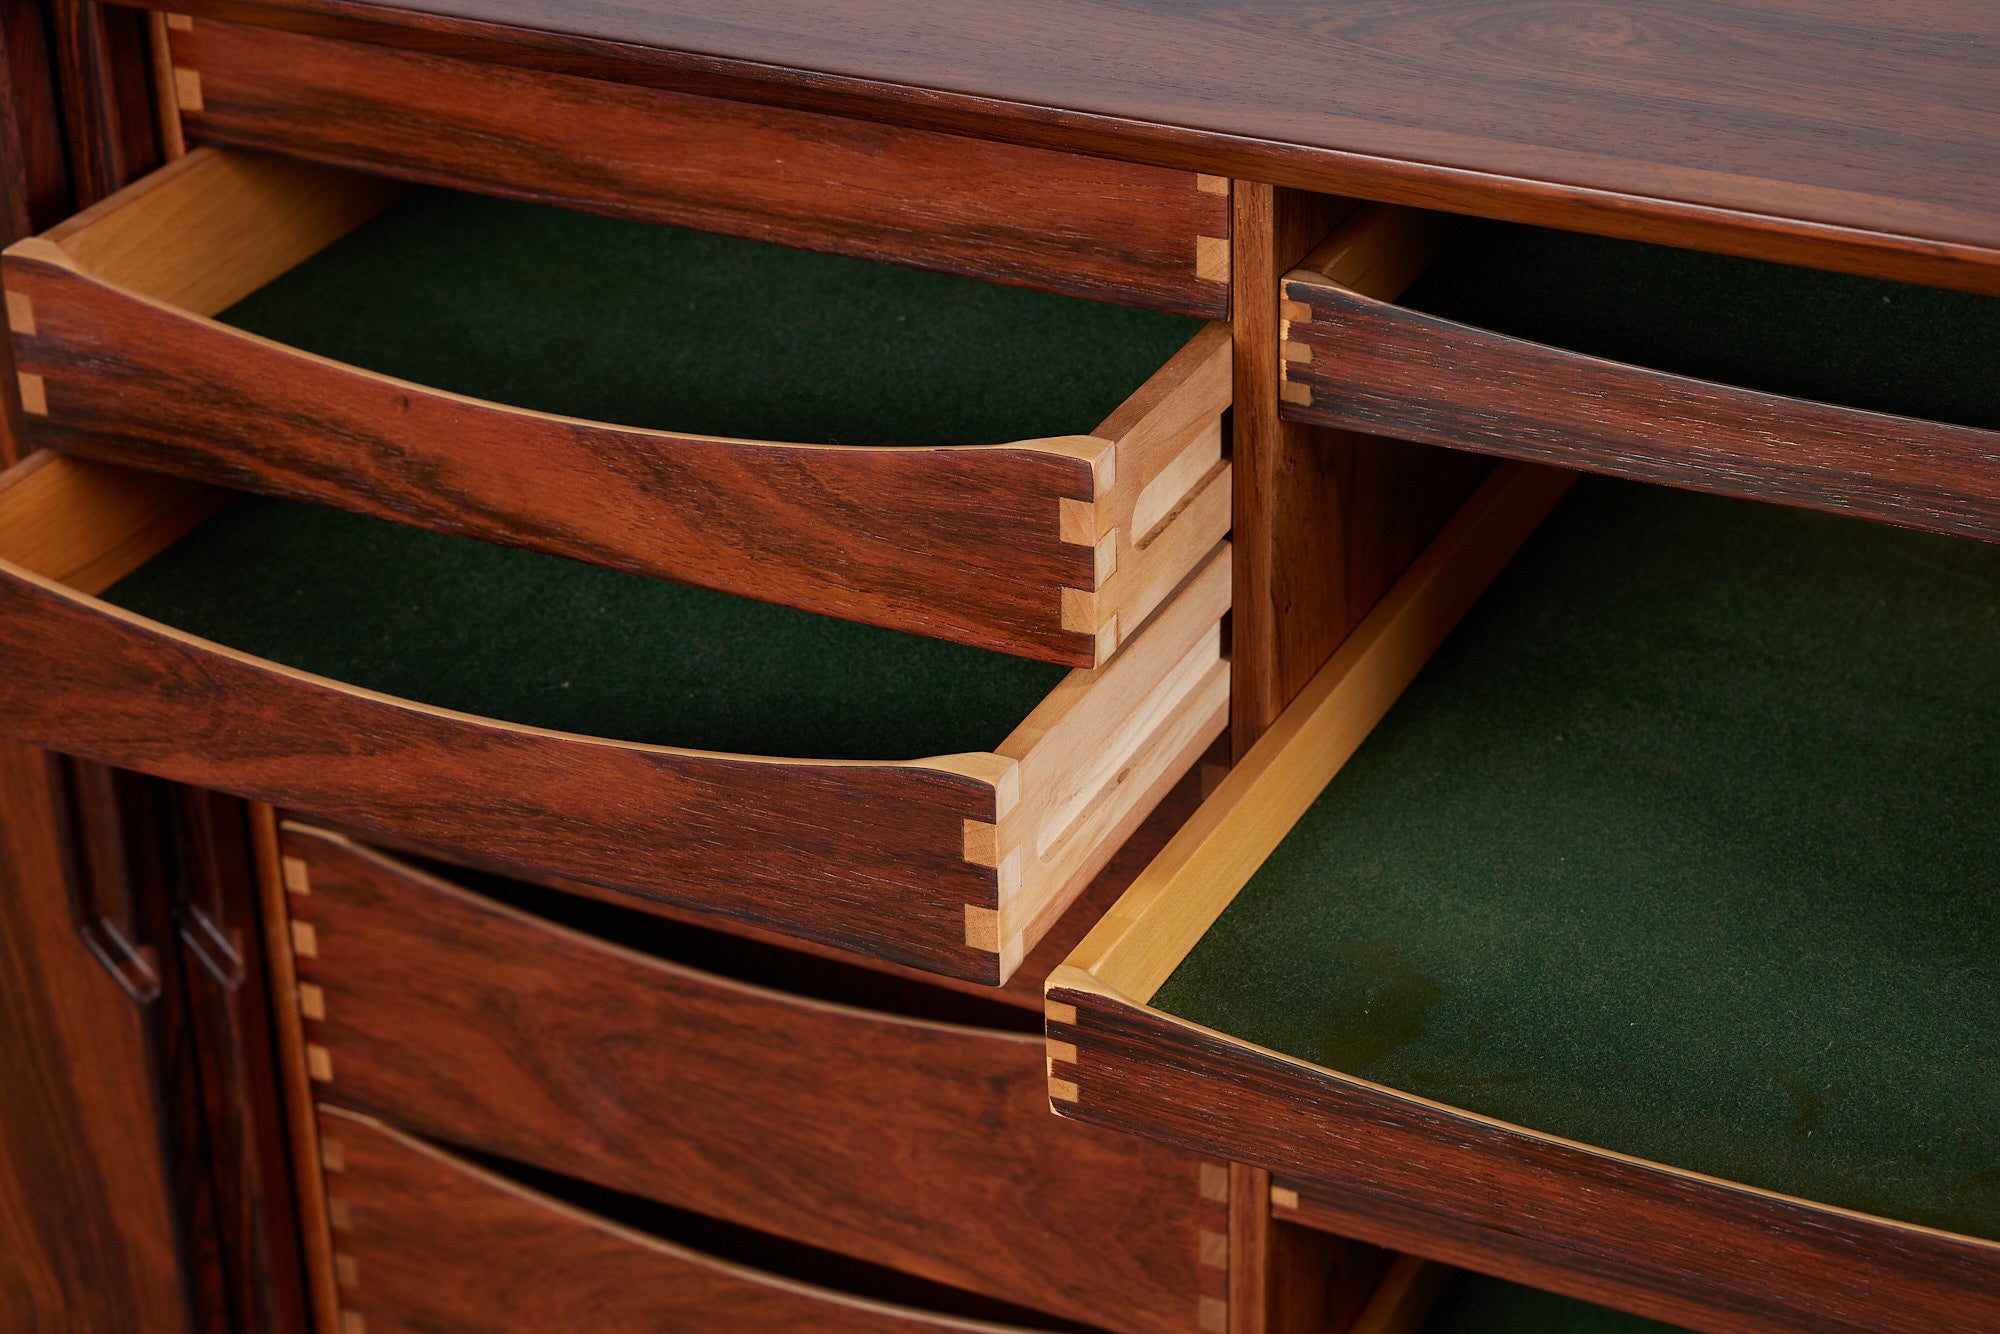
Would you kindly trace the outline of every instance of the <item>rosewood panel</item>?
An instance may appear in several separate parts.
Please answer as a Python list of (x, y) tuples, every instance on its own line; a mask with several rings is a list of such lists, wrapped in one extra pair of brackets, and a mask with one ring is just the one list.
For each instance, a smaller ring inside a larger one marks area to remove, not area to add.
[(1092, 546), (1061, 540), (1061, 507), (1097, 500), (1089, 440), (973, 449), (886, 449), (801, 446), (683, 436), (533, 413), (425, 388), (290, 349), (138, 295), (58, 263), (13, 253), (4, 260), (7, 288), (30, 323), (14, 337), (19, 371), (42, 378), (41, 410), (24, 416), (31, 444), (243, 489), (279, 493), (472, 536), (1070, 665), (1095, 663), (1096, 625), (1064, 627), (1064, 588), (1086, 593), (1098, 587)]
[(1290, 309), (1284, 393), (1286, 415), (1300, 421), (1383, 433), (1438, 445), (1797, 505), (1988, 539), (2000, 537), (2000, 433), (1846, 408), (1695, 380), (1528, 342), (1398, 307), (1298, 273), (1284, 283)]
[(1373, 0), (1331, 8), (1316, 0), (1192, 5), (1149, 0), (1100, 7), (1053, 0), (1003, 0), (940, 22), (918, 22), (880, 0), (751, 0), (723, 7), (682, 0), (582, 0), (553, 11), (544, 0), (429, 0), (415, 11), (349, 0), (153, 0), (162, 7), (563, 72), (844, 113), (1300, 187), (2000, 293), (2000, 121), (1993, 118), (2000, 42), (1976, 5), (1883, 6), (1856, 0), (1682, 0), (1562, 7)]
[(995, 820), (995, 787), (985, 779), (910, 765), (814, 764), (740, 760), (535, 731), (399, 701), (277, 666), (189, 637), (10, 566), (0, 584), (8, 670), (0, 675), (0, 729), (15, 737), (201, 786), (331, 814), (364, 828), (380, 828), (711, 910), (938, 971), (999, 981), (997, 955), (965, 945), (965, 906), (996, 904), (996, 872), (964, 860), (965, 822)]
[(289, 831), (285, 835), (299, 978), (314, 988), (305, 1007), (308, 1054), (325, 1096), (416, 1131), (1112, 1330), (1185, 1331), (1198, 1316), (1199, 1161), (1137, 1139), (1056, 1121), (1047, 1114), (1042, 1041), (1026, 1035), (912, 1020), (794, 997), (656, 960), (527, 916), (339, 841)]
[(186, 131), (208, 142), (274, 150), (432, 183), (915, 265), (1215, 319), (1227, 315), (1227, 180), (1175, 170), (277, 31), (197, 19), (177, 21), (170, 38)]
[(1118, 997), (1075, 968), (1053, 974), (1048, 999), (1076, 1012), (1050, 1021), (1050, 1039), (1076, 1044), (1075, 1100), (1059, 1104), (1064, 1115), (1265, 1168), (1299, 1203), (1276, 1216), (1717, 1334), (1927, 1331), (2000, 1327), (2000, 1245), (1887, 1221), (1699, 1177), (1471, 1116), (1252, 1046)]
[(384, 1332), (474, 1329), (499, 1334), (541, 1334), (553, 1330), (587, 1330), (618, 1334), (672, 1330), (695, 1334), (732, 1334), (744, 1330), (807, 1329), (835, 1334), (915, 1334), (919, 1331), (999, 1331), (1003, 1327), (865, 1301), (729, 1264), (591, 1215), (500, 1177), (364, 1116), (325, 1106), (319, 1118), (323, 1143), (328, 1146), (327, 1181), (341, 1225), (335, 1236), (343, 1279), (341, 1314), (348, 1328)]

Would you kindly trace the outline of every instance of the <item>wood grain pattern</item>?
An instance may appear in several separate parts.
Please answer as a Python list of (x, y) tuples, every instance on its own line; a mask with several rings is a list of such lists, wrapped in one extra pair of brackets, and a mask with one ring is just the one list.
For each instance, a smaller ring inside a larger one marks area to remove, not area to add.
[(413, 1130), (1074, 1319), (1130, 1332), (1184, 1330), (1196, 1306), (1196, 1160), (1120, 1136), (1061, 1124), (1046, 1116), (1041, 1040), (1035, 1037), (912, 1020), (802, 999), (646, 957), (541, 921), (334, 840), (287, 831), (283, 851), (308, 862), (311, 894), (292, 898), (293, 919), (313, 924), (317, 953), (298, 962), (301, 978), (323, 988), (325, 1019), (306, 1022), (307, 1038), (330, 1052), (331, 1077), (322, 1094)]
[(1359, 205), (1238, 181), (1235, 188), (1235, 267), (1240, 276), (1232, 319), (1235, 351), (1233, 544), (1237, 555), (1232, 627), (1234, 753), (1240, 758), (1288, 705), (1484, 475), (1487, 462), (1411, 444), (1301, 424), (1280, 416), (1281, 351), (1288, 322), (1279, 298), (1279, 276), (1303, 257), (1330, 265), (1382, 297), (1398, 295), (1422, 264), (1385, 262), (1385, 255), (1406, 255), (1414, 230), (1378, 205)]
[(1288, 335), (1310, 358), (1284, 361), (1286, 414), (1295, 419), (1727, 494), (1774, 501), (1988, 539), (2000, 536), (2000, 432), (1899, 417), (1715, 384), (1548, 347), (1397, 307), (1301, 272), (1286, 279), (1285, 297), (1301, 307)]
[(1000, 1331), (1005, 1327), (862, 1300), (733, 1265), (603, 1220), (502, 1178), (360, 1114), (327, 1105), (319, 1114), (325, 1134), (342, 1144), (342, 1168), (328, 1177), (350, 1222), (338, 1237), (352, 1280), (342, 1309), (370, 1333), (472, 1329), (501, 1334), (544, 1334), (552, 1330), (586, 1330), (617, 1334), (672, 1330), (696, 1334), (732, 1334), (745, 1330), (807, 1329), (835, 1334), (914, 1334), (918, 1331)]
[(6, 1279), (0, 1282), (0, 1327), (38, 1334), (64, 1334), (79, 1329), (129, 1330), (137, 1334), (182, 1334), (195, 1328), (178, 1262), (176, 1205), (171, 1197), (145, 1018), (79, 939), (68, 900), (64, 842), (50, 757), (11, 742), (0, 742), (0, 1021), (0, 1050), (7, 1052), (7, 1075), (0, 1083), (0, 1246)]
[(198, 75), (202, 106), (185, 112), (188, 130), (208, 142), (274, 150), (431, 183), (931, 268), (1215, 319), (1228, 314), (1228, 283), (1196, 275), (1197, 237), (1228, 237), (1228, 196), (1199, 189), (1195, 173), (934, 133), (239, 25), (197, 20), (170, 34), (175, 67)]
[(1276, 1216), (1715, 1334), (1876, 1332), (1894, 1334), (2000, 1327), (2000, 1245), (1891, 1222), (1696, 1176), (1497, 1123), (1337, 1074), (1172, 1018), (1117, 994), (1078, 969), (1052, 974), (1049, 1000), (1076, 1009), (1074, 1025), (1051, 1024), (1051, 1036), (1077, 1044), (1077, 1100), (1057, 1107), (1063, 1115), (1264, 1167), (1301, 1202)]
[[(0, 684), (0, 725), (9, 733), (154, 774), (330, 815), (334, 818), (703, 909), (937, 972), (999, 984), (1214, 735), (1228, 668), (1210, 660), (1228, 583), (1226, 550), (1106, 668), (1071, 672), (996, 754), (980, 753), (905, 762), (823, 762), (720, 755), (546, 732), (398, 700), (253, 658), (98, 602), (23, 564), (0, 565), (0, 622), (7, 624), (8, 670)], [(77, 460), (36, 458), (0, 478), (0, 518), (18, 487), (53, 500), (19, 507), (39, 517), (32, 530), (73, 533), (106, 494), (143, 511), (134, 475)], [(993, 826), (992, 854), (975, 862), (967, 824)], [(1082, 745), (1095, 757), (1086, 769), (1059, 763)], [(102, 565), (58, 543), (65, 564)], [(35, 558), (23, 545), (0, 545), (0, 555)]]
[(423, 387), (302, 352), (203, 318), (364, 220), (395, 195), (384, 182), (320, 167), (202, 149), (45, 237), (21, 242), (3, 260), (18, 369), (37, 389), (24, 423), (31, 444), (226, 486), (271, 492), (1068, 665), (1101, 664), (1214, 547), (1228, 528), (1229, 469), (1220, 459), (1216, 424), (1229, 401), (1227, 334), (1217, 325), (1197, 335), (1092, 435), (938, 450), (831, 447), (679, 435), (531, 412)]
[(719, 9), (693, 0), (580, 0), (553, 11), (541, 0), (429, 0), (414, 11), (349, 0), (174, 0), (193, 12), (569, 73), (882, 119), (1322, 191), (1706, 248), (1989, 292), (2000, 291), (2000, 125), (1993, 116), (2000, 40), (1975, 6), (1884, 7), (1855, 0), (1676, 0), (1504, 8), (1473, 1), (1369, 0), (1331, 10), (1314, 0), (1186, 6), (1158, 0), (1080, 7), (1057, 0), (1000, 0), (947, 22), (915, 23), (880, 0), (753, 0)]
[(146, 16), (132, 9), (84, 0), (52, 0), (46, 5), (76, 206), (86, 206), (108, 195), (161, 161), (149, 84)]

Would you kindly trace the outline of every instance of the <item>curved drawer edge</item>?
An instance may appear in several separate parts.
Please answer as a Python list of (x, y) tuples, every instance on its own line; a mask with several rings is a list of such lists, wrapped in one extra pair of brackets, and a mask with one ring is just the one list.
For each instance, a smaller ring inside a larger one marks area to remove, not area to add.
[(934, 971), (998, 982), (998, 955), (965, 944), (966, 909), (996, 904), (999, 872), (967, 859), (971, 825), (993, 826), (1015, 767), (989, 754), (900, 763), (786, 761), (682, 751), (548, 732), (436, 709), (315, 677), (184, 634), (0, 561), (0, 625), (5, 627), (7, 671), (0, 674), (0, 730), (35, 744), (449, 846), (464, 845), (503, 860), (706, 908)]
[(1468, 326), (1364, 296), (1304, 270), (1284, 279), (1283, 412), (1293, 419), (1667, 484), (1826, 510), (1989, 540), (2000, 538), (2000, 432), (1819, 403), (1627, 365)]
[(283, 495), (437, 529), (1064, 664), (1092, 665), (1100, 659), (1097, 618), (1074, 613), (1107, 576), (1095, 531), (1079, 537), (1075, 516), (1095, 513), (1108, 486), (1113, 442), (1087, 436), (930, 449), (824, 446), (685, 435), (539, 413), (426, 387), (301, 351), (168, 304), (85, 271), (48, 241), (30, 237), (5, 253), (3, 271), (30, 443), (231, 488)]
[(601, 1218), (497, 1175), (364, 1115), (321, 1103), (318, 1115), (343, 1313), (359, 1328), (472, 1327), (500, 1332), (554, 1329), (734, 1331), (749, 1328), (810, 1328), (838, 1334), (914, 1334), (918, 1331), (1000, 1332), (1014, 1327), (902, 1307), (834, 1291), (725, 1261)]

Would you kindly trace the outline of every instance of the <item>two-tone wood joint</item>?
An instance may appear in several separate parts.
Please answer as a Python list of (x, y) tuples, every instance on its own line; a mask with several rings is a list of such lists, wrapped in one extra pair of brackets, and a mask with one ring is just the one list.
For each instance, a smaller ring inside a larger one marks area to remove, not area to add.
[(1052, 1109), (1060, 1114), (1066, 1106), (1073, 1106), (1079, 1101), (1079, 1054), (1073, 1039), (1077, 1018), (1076, 1006), (1051, 1000), (1045, 1002), (1046, 1061), (1048, 1090)]
[[(1194, 273), (1198, 280), (1228, 284), (1231, 277), (1231, 248), (1229, 238), (1197, 235), (1195, 239)], [(1223, 196), (1225, 200), (1231, 195), (1231, 182), (1228, 177), (1197, 173), (1195, 177), (1196, 190), (1203, 194)]]
[(1229, 1325), (1230, 1213), (1231, 1173), (1226, 1164), (1204, 1160), (1197, 1163), (1196, 1186), (1198, 1197), (1196, 1274), (1198, 1292), (1195, 1328), (1206, 1334), (1227, 1334)]
[(1116, 613), (1105, 616), (1100, 607), (1100, 595), (1118, 568), (1120, 541), (1119, 526), (1107, 521), (1100, 504), (1118, 483), (1118, 448), (1113, 442), (1092, 439), (1098, 450), (1091, 459), (1093, 500), (1058, 497), (1058, 537), (1062, 544), (1091, 548), (1092, 579), (1090, 588), (1060, 588), (1059, 622), (1065, 631), (1094, 638), (1097, 662), (1106, 662), (1119, 646), (1119, 627)]
[[(302, 858), (286, 855), (280, 861), (283, 885), (289, 897), (309, 897), (312, 891), (308, 863)], [(302, 1019), (315, 1022), (326, 1020), (325, 990), (317, 984), (300, 980), (296, 985), (296, 1004)], [(319, 957), (318, 929), (310, 922), (293, 916), (289, 924), (294, 958), (312, 959)], [(330, 1050), (324, 1045), (307, 1041), (303, 1047), (308, 1076), (314, 1083), (329, 1084), (333, 1078), (333, 1065)]]
[(1313, 356), (1311, 346), (1292, 340), (1291, 335), (1293, 325), (1312, 322), (1312, 308), (1308, 303), (1285, 297), (1280, 300), (1280, 397), (1282, 402), (1308, 407), (1313, 402), (1310, 385), (1291, 379), (1291, 367), (1310, 364)]
[[(175, 65), (171, 67), (172, 90), (176, 105), (181, 112), (202, 112), (204, 108), (201, 77), (195, 69)], [(183, 14), (169, 13), (164, 16), (164, 26), (170, 31), (192, 31), (193, 17)]]
[[(27, 293), (8, 290), (5, 294), (9, 330), (18, 338), (34, 337), (37, 327), (32, 298)], [(46, 385), (43, 375), (17, 371), (18, 392), (23, 412), (29, 415), (46, 416), (48, 412)]]

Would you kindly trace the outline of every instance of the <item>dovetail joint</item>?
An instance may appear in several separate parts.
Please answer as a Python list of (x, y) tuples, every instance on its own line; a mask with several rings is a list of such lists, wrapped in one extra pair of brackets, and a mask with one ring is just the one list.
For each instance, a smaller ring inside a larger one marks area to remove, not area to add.
[(1230, 281), (1231, 271), (1230, 247), (1228, 239), (1206, 236), (1196, 236), (1195, 276), (1201, 280), (1226, 283)]
[(343, 1309), (340, 1313), (340, 1334), (366, 1334), (366, 1322), (361, 1313), (352, 1309)]
[(317, 984), (302, 982), (298, 984), (298, 999), (299, 1011), (304, 1018), (316, 1021), (323, 1021), (326, 1017), (325, 1001), (323, 988)]
[(1274, 1185), (1270, 1189), (1270, 1202), (1273, 1208), (1295, 1210), (1299, 1209), (1300, 1199), (1296, 1190)]
[(352, 1289), (359, 1286), (358, 1263), (353, 1255), (343, 1252), (334, 1252), (334, 1263), (336, 1279), (339, 1286), (345, 1289)]
[(338, 1173), (345, 1170), (345, 1162), (344, 1147), (341, 1141), (335, 1138), (323, 1137), (320, 1144), (321, 1165), (325, 1171)]
[(33, 336), (37, 329), (32, 298), (28, 293), (9, 290), (5, 295), (8, 324), (13, 333), (25, 336)]
[(184, 112), (199, 112), (204, 110), (201, 79), (197, 70), (179, 67), (174, 67), (173, 76), (177, 107)]
[(1052, 1102), (1063, 1102), (1074, 1104), (1080, 1099), (1078, 1085), (1073, 1081), (1065, 1080), (1050, 1076), (1048, 1080), (1049, 1095)]
[(1280, 396), (1282, 401), (1309, 407), (1313, 401), (1311, 388), (1305, 384), (1287, 379), (1280, 383)]
[(291, 934), (294, 954), (300, 957), (311, 958), (318, 957), (316, 929), (310, 922), (295, 920), (291, 922)]
[(309, 866), (304, 858), (287, 855), (281, 858), (283, 883), (286, 891), (295, 895), (308, 896), (311, 892)]
[(18, 380), (20, 397), (23, 410), (28, 414), (46, 416), (48, 411), (45, 381), (41, 375), (24, 372), (18, 372)]
[(1053, 1001), (1045, 1001), (1045, 1017), (1048, 1022), (1074, 1025), (1077, 1021), (1077, 1011), (1075, 1006)]
[(1216, 1202), (1227, 1203), (1230, 1197), (1229, 1169), (1221, 1164), (1204, 1161), (1199, 1164), (1198, 1178), (1200, 1195), (1204, 1199)]
[(316, 1044), (306, 1044), (306, 1055), (309, 1078), (318, 1083), (331, 1083), (333, 1076), (330, 1052), (326, 1047)]
[(1225, 176), (1205, 174), (1196, 174), (1196, 187), (1199, 192), (1211, 194), (1226, 195), (1230, 192), (1230, 179)]

